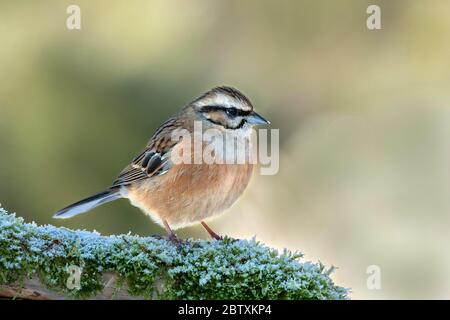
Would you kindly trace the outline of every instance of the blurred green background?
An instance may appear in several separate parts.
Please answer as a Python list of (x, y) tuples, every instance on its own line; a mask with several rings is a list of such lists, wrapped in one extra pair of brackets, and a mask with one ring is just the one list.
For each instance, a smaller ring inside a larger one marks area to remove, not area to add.
[[(253, 237), (273, 246), (303, 251), (308, 259), (339, 267), (333, 278), (341, 285), (352, 288), (351, 298), (450, 298), (450, 258), (448, 254), (450, 229), (450, 1), (255, 1), (161, 0), (154, 1), (0, 1), (0, 201), (3, 207), (31, 221), (99, 231), (106, 234), (130, 232), (145, 235), (164, 232), (125, 200), (111, 203), (71, 220), (54, 220), (50, 217), (58, 209), (108, 186), (123, 167), (140, 151), (159, 124), (192, 99), (213, 86), (225, 84), (237, 87), (251, 98), (258, 111), (272, 121), (271, 127), (280, 129), (280, 172), (273, 176), (255, 175), (244, 196), (223, 216), (211, 224), (219, 233), (237, 237)], [(370, 31), (366, 28), (366, 8), (370, 3), (381, 6), (382, 30)], [(66, 7), (71, 4), (80, 5), (82, 30), (66, 29)], [(378, 265), (381, 269), (381, 290), (369, 290), (366, 285), (368, 265)], [(199, 226), (178, 231), (180, 236), (208, 238)]]

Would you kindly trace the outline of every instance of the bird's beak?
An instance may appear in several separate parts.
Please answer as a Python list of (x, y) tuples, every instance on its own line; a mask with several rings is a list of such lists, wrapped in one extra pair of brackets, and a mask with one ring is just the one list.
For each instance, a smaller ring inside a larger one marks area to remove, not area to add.
[(257, 113), (253, 111), (247, 118), (247, 122), (252, 125), (261, 125), (270, 124), (270, 122)]

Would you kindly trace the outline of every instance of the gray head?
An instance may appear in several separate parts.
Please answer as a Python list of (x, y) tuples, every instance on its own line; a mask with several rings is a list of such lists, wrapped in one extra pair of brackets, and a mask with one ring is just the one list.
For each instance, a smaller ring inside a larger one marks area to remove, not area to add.
[(249, 99), (238, 90), (227, 86), (220, 86), (212, 89), (195, 100), (190, 104), (198, 118), (205, 120), (211, 124), (211, 126), (231, 130), (235, 130), (247, 127), (258, 125), (268, 124), (269, 122), (255, 112), (253, 110), (253, 106)]

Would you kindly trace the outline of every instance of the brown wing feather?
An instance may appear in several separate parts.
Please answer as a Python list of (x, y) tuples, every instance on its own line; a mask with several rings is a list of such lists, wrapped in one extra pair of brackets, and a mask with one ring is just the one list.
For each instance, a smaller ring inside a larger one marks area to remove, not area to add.
[(170, 150), (176, 143), (171, 140), (171, 132), (179, 126), (178, 120), (175, 118), (171, 118), (161, 125), (152, 137), (146, 147), (138, 156), (133, 159), (132, 163), (125, 168), (119, 175), (112, 185), (112, 187), (116, 187), (128, 185), (134, 182), (157, 175), (161, 175), (167, 172), (172, 166), (170, 159)]

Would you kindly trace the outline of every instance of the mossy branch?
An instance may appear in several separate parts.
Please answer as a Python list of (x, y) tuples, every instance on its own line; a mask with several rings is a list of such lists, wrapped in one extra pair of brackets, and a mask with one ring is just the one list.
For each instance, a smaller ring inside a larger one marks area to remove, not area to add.
[(280, 253), (253, 240), (236, 240), (227, 238), (222, 241), (189, 241), (178, 247), (164, 239), (128, 235), (102, 236), (97, 233), (49, 226), (38, 226), (33, 223), (27, 223), (13, 214), (8, 214), (0, 207), (0, 296), (34, 299), (95, 298), (129, 298), (178, 299), (347, 299), (347, 290), (334, 284), (329, 275), (333, 269), (326, 270), (323, 265), (309, 262), (300, 262), (301, 254), (287, 251)]

